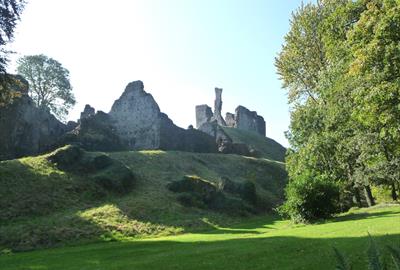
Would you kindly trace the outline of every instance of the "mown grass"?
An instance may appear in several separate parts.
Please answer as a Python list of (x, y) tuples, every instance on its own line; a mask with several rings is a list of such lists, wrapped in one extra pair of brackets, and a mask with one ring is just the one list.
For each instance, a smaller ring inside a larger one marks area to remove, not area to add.
[(226, 227), (216, 226), (211, 230), (197, 233), (189, 233), (177, 236), (137, 240), (126, 239), (119, 242), (100, 243), (29, 252), (0, 255), (0, 267), (5, 270), (30, 269), (108, 269), (183, 269), (260, 269), (335, 269), (336, 263), (332, 247), (335, 247), (347, 256), (353, 265), (353, 269), (366, 269), (366, 257), (365, 253), (369, 243), (368, 232), (372, 236), (380, 247), (387, 245), (400, 245), (400, 206), (356, 210), (323, 223), (312, 225), (294, 225), (289, 222), (271, 217), (262, 217), (254, 218), (239, 225)]
[[(125, 238), (139, 238), (178, 234), (211, 228), (209, 222), (224, 225), (241, 222), (245, 217), (228, 215), (217, 211), (182, 206), (177, 200), (177, 195), (167, 189), (167, 184), (181, 179), (186, 175), (196, 175), (210, 182), (219, 182), (223, 176), (239, 183), (250, 181), (255, 184), (257, 195), (264, 211), (268, 211), (283, 199), (283, 188), (287, 180), (284, 164), (270, 160), (250, 158), (232, 155), (153, 151), (144, 151), (140, 152), (127, 152), (107, 153), (111, 157), (126, 165), (134, 174), (137, 180), (133, 189), (127, 194), (121, 194), (110, 191), (96, 184), (90, 177), (67, 170), (62, 170), (47, 160), (46, 156), (32, 157), (9, 161), (0, 162), (0, 249), (28, 250), (58, 246), (85, 241), (100, 241)], [(89, 153), (89, 155), (98, 155), (101, 153)]]

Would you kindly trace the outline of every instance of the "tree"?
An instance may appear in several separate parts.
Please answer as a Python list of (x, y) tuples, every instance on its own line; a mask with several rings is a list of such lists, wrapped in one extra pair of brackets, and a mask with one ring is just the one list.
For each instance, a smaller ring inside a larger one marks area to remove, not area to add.
[[(321, 177), (340, 185), (342, 195), (351, 192), (360, 207), (363, 199), (370, 206), (375, 203), (370, 186), (386, 185), (391, 188), (393, 201), (398, 198), (397, 192), (400, 181), (400, 29), (400, 2), (396, 0), (321, 0), (316, 3), (302, 6), (294, 13), (290, 31), (285, 38), (286, 43), (276, 60), (276, 65), (283, 81), (283, 85), (288, 91), (289, 101), (292, 105), (290, 130), (287, 134), (291, 146), (286, 162), (291, 183), (312, 182), (312, 179)], [(291, 202), (296, 193), (287, 192), (287, 201)], [(312, 177), (304, 178), (304, 172), (308, 172)]]
[(6, 66), (8, 61), (7, 54), (9, 53), (4, 47), (7, 43), (11, 41), (13, 37), (14, 29), (18, 20), (20, 19), (20, 15), (23, 9), (25, 2), (24, 0), (0, 0), (0, 73), (6, 73)]
[(400, 164), (400, 86), (400, 2), (395, 0), (377, 0), (367, 2), (366, 8), (359, 20), (349, 32), (347, 46), (352, 56), (348, 74), (354, 79), (360, 82), (352, 94), (356, 104), (353, 114), (356, 120), (360, 122), (369, 133), (375, 134), (378, 150), (374, 154), (367, 157), (367, 168), (375, 172), (375, 178), (381, 183), (385, 182), (391, 186), (393, 199), (397, 199), (396, 185), (400, 180), (399, 170)]
[(22, 11), (25, 4), (25, 0), (0, 0), (0, 106), (4, 106), (7, 104), (11, 103), (14, 98), (19, 96), (17, 92), (13, 91), (12, 86), (15, 82), (15, 78), (6, 74), (6, 69), (8, 61), (8, 54), (10, 53), (6, 48), (5, 50), (5, 45), (13, 39), (14, 29)]
[(310, 98), (315, 101), (317, 100), (316, 86), (318, 79), (319, 72), (326, 66), (326, 59), (321, 37), (318, 29), (322, 21), (323, 14), (320, 6), (312, 4), (303, 5), (297, 11), (293, 13), (291, 23), (291, 28), (289, 32), (285, 37), (285, 43), (275, 62), (278, 72), (283, 83), (283, 87), (288, 89), (288, 98), (290, 103), (306, 100)]
[(47, 109), (50, 111), (63, 121), (68, 113), (68, 111), (75, 104), (75, 100), (69, 78), (69, 71), (61, 65), (58, 61), (41, 54), (41, 55), (24, 56), (18, 60), (17, 72), (21, 75), (29, 82), (29, 94), (38, 107)]
[[(393, 200), (399, 198), (397, 194), (400, 181), (400, 83), (400, 2), (396, 0), (320, 0), (313, 4), (302, 5), (293, 15), (290, 31), (285, 38), (285, 43), (276, 60), (278, 72), (288, 93), (289, 102), (292, 106), (290, 128), (287, 135), (291, 148), (286, 160), (290, 183), (312, 182), (314, 178), (322, 177), (339, 185), (343, 197), (350, 192), (361, 207), (363, 199), (370, 206), (375, 203), (370, 186), (384, 185), (391, 187)], [(287, 192), (287, 201), (290, 202), (295, 193)], [(308, 172), (312, 177), (304, 177), (304, 172)]]

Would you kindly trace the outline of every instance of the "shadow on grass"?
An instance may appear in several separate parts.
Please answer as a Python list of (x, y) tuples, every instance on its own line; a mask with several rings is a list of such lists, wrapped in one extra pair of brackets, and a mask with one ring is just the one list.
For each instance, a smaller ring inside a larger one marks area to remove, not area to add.
[(353, 220), (367, 219), (371, 219), (383, 217), (383, 216), (388, 217), (394, 216), (394, 213), (389, 211), (384, 211), (382, 212), (368, 212), (362, 213), (364, 212), (358, 213), (351, 213), (347, 214), (344, 216), (340, 216), (333, 219), (332, 221), (337, 222)]
[[(332, 247), (336, 247), (350, 260), (354, 270), (360, 269), (366, 269), (366, 257), (365, 253), (369, 242), (368, 235), (360, 237), (315, 238), (285, 237), (278, 236), (222, 240), (216, 241), (209, 237), (203, 241), (187, 238), (171, 238), (171, 240), (159, 240), (105, 243), (101, 243), (82, 246), (7, 255), (0, 256), (0, 264), (3, 270), (30, 269), (64, 269), (69, 270), (88, 269), (117, 269), (122, 270), (134, 269), (138, 270), (143, 269), (183, 270), (198, 269), (250, 269), (254, 270), (271, 269), (335, 269), (336, 262)], [(377, 244), (381, 247), (388, 245), (400, 245), (400, 234), (374, 237)]]

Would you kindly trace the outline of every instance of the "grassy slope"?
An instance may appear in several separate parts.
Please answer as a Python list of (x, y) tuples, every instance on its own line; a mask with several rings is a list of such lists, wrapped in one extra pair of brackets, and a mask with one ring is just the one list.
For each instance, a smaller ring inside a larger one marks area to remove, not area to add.
[(24, 250), (40, 247), (47, 247), (84, 240), (115, 239), (130, 237), (143, 237), (159, 235), (167, 235), (193, 231), (210, 227), (209, 222), (224, 224), (241, 221), (241, 217), (231, 217), (220, 213), (193, 208), (185, 208), (176, 201), (176, 195), (165, 188), (166, 184), (172, 181), (181, 180), (184, 175), (197, 175), (209, 181), (216, 182), (223, 176), (239, 182), (249, 180), (255, 183), (258, 195), (266, 207), (270, 207), (281, 200), (282, 190), (286, 180), (286, 173), (282, 163), (261, 159), (249, 158), (233, 155), (184, 153), (180, 152), (144, 151), (140, 152), (131, 152), (109, 153), (111, 157), (123, 162), (137, 175), (138, 183), (132, 192), (123, 196), (105, 192), (89, 179), (60, 170), (46, 160), (46, 156), (25, 158), (0, 163), (0, 249), (5, 248)]
[(234, 128), (222, 127), (227, 134), (231, 137), (234, 143), (243, 143), (261, 152), (261, 156), (265, 158), (284, 162), (285, 157), (286, 149), (281, 145), (272, 139), (266, 137), (260, 136), (257, 132), (246, 131)]
[(259, 218), (244, 223), (239, 226), (219, 227), (206, 232), (185, 234), (184, 235), (142, 240), (92, 244), (88, 245), (5, 255), (0, 256), (1, 269), (7, 270), (26, 269), (68, 269), (72, 270), (85, 269), (183, 269), (261, 269), (335, 269), (336, 262), (333, 253), (332, 247), (336, 247), (350, 259), (354, 270), (361, 269), (366, 269), (365, 254), (368, 244), (367, 231), (373, 236), (381, 248), (385, 245), (400, 245), (400, 206), (355, 211), (322, 224), (293, 226), (287, 221), (271, 218)]

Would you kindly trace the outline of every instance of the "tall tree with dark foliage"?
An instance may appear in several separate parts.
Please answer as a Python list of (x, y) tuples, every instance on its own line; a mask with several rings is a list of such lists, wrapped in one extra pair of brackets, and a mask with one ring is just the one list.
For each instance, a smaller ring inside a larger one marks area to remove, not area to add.
[(8, 56), (10, 51), (5, 48), (6, 44), (12, 41), (15, 27), (19, 19), (25, 4), (25, 0), (0, 0), (0, 106), (3, 106), (9, 103), (17, 96), (18, 96), (18, 92), (13, 91), (11, 85), (15, 84), (16, 78), (7, 76), (6, 72), (6, 68), (8, 63)]

